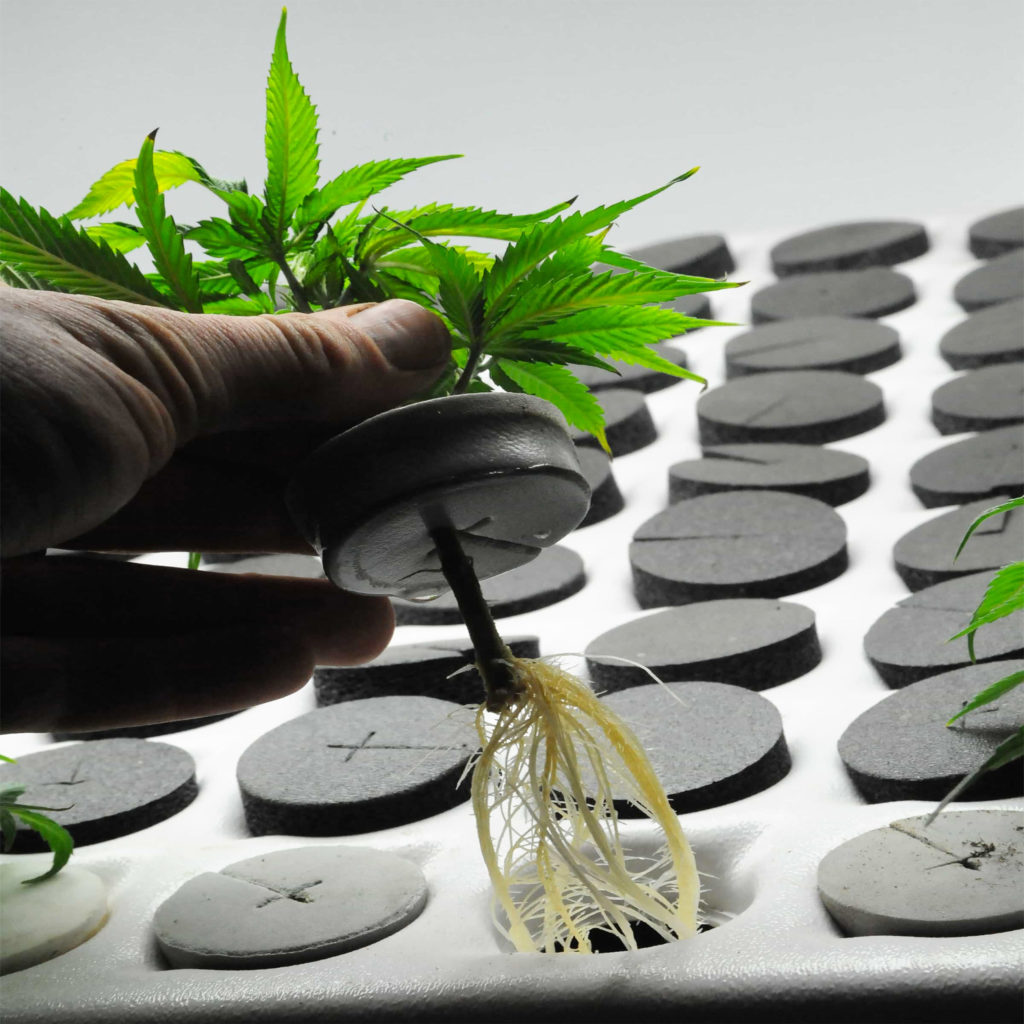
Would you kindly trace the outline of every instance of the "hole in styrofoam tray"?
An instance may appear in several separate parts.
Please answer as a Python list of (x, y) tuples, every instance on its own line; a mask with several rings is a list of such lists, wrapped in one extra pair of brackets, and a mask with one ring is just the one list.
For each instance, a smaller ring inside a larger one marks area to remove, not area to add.
[[(698, 938), (702, 934), (729, 924), (753, 903), (756, 889), (752, 872), (742, 864), (747, 852), (760, 833), (760, 828), (749, 823), (689, 837), (694, 854), (701, 885)], [(661, 842), (657, 832), (647, 824), (620, 822), (623, 849), (630, 867), (647, 865), (657, 858)], [(588, 936), (594, 953), (626, 952), (621, 939), (609, 932), (594, 929)], [(650, 925), (634, 921), (630, 926), (639, 949), (668, 944)], [(496, 930), (499, 947), (505, 952), (515, 952), (512, 942)]]

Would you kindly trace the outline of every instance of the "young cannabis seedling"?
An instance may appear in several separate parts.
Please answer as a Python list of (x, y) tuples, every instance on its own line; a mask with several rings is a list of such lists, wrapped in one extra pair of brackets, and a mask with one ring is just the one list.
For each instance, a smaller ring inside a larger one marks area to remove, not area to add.
[[(368, 162), (320, 181), (317, 113), (287, 56), (285, 11), (278, 26), (266, 90), (266, 178), (261, 195), (251, 195), (245, 182), (213, 178), (192, 156), (155, 149), (155, 131), (145, 138), (137, 157), (123, 161), (102, 176), (69, 214), (57, 218), (0, 189), (0, 275), (11, 284), (199, 312), (244, 315), (315, 311), (353, 302), (407, 297), (439, 313), (450, 329), (453, 353), (447, 370), (424, 398), (497, 389), (532, 394), (553, 403), (571, 425), (592, 433), (607, 450), (602, 408), (570, 366), (598, 366), (615, 373), (613, 360), (705, 382), (659, 355), (650, 345), (717, 321), (693, 318), (661, 305), (683, 296), (737, 285), (659, 270), (613, 250), (605, 238), (618, 217), (694, 174), (695, 168), (633, 199), (566, 215), (573, 199), (524, 216), (441, 202), (397, 210), (369, 201), (411, 172), (455, 155)], [(483, 750), (474, 767), (473, 794), (481, 845), (508, 934), (518, 949), (591, 951), (591, 931), (610, 931), (627, 948), (636, 948), (629, 922), (645, 922), (666, 940), (695, 934), (699, 886), (690, 849), (639, 741), (582, 682), (547, 662), (514, 659), (498, 635), (467, 560), (455, 549), (441, 555), (475, 645), (488, 696), (477, 720)], [(633, 800), (665, 833), (664, 853), (642, 867), (622, 849), (612, 790)], [(226, 205), (226, 215), (183, 226), (166, 211), (163, 192), (187, 182), (198, 184)], [(134, 204), (137, 223), (118, 220), (78, 227), (76, 223)], [(506, 243), (497, 257), (450, 240), (462, 237)], [(147, 248), (156, 271), (145, 275), (125, 254)]]
[[(3, 836), (3, 852), (9, 852), (12, 848), (16, 837), (17, 827), (16, 818), (40, 834), (52, 851), (53, 859), (51, 866), (44, 874), (25, 880), (22, 884), (31, 884), (41, 882), (57, 874), (70, 858), (74, 845), (70, 834), (60, 825), (40, 812), (67, 809), (17, 803), (19, 797), (25, 792), (26, 786), (14, 785), (0, 788), (0, 830)], [(9, 763), (15, 763), (13, 759), (0, 754), (0, 760)]]
[[(966, 628), (951, 637), (950, 641), (966, 636), (970, 661), (975, 662), (974, 638), (978, 629), (1024, 608), (1024, 561), (1018, 561), (998, 569), (990, 581), (986, 593)], [(943, 799), (926, 821), (926, 825), (930, 824), (946, 806), (970, 786), (978, 777), (1024, 756), (1024, 726), (999, 745), (989, 758), (974, 771), (965, 776)], [(1024, 670), (1009, 674), (974, 696), (945, 725), (950, 726), (967, 714), (996, 700), (1024, 682)], [(1024, 506), (1024, 496), (1007, 501), (987, 510), (974, 520), (966, 532), (957, 550), (955, 557), (959, 556), (970, 538), (979, 525), (991, 517)]]

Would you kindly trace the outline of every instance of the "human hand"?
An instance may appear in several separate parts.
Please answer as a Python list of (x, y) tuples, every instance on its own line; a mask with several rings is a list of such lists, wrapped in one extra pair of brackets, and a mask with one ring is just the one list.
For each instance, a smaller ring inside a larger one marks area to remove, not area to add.
[(447, 363), (450, 341), (440, 320), (411, 302), (395, 300), (316, 313), (241, 318), (197, 315), (69, 295), (0, 288), (4, 333), (1, 419), (3, 424), (4, 731), (57, 729), (69, 731), (209, 715), (276, 698), (304, 684), (316, 663), (351, 664), (370, 659), (388, 643), (394, 624), (388, 601), (342, 593), (325, 581), (236, 576), (40, 554), (48, 546), (127, 551), (188, 550), (310, 552), (288, 517), (283, 500), (284, 486), (298, 462), (320, 442), (360, 419), (413, 397), (430, 385)]

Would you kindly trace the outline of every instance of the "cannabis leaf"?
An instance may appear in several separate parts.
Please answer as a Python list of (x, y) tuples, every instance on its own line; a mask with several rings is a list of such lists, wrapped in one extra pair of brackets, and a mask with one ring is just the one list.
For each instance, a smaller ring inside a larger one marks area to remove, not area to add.
[(0, 188), (0, 262), (7, 277), (20, 286), (70, 292), (151, 305), (167, 305), (171, 304), (145, 277), (140, 270), (100, 239), (94, 239), (84, 230), (77, 227), (66, 217), (55, 218), (44, 209), (35, 209), (25, 200), (16, 200), (4, 189)]
[(316, 110), (292, 68), (288, 55), (285, 35), (287, 12), (284, 8), (279, 22), (267, 85), (266, 106), (265, 148), (268, 170), (265, 188), (267, 230), (275, 243), (283, 247), (292, 216), (303, 200), (316, 189), (318, 182), (318, 130)]
[[(50, 848), (53, 855), (51, 867), (44, 874), (25, 880), (22, 884), (32, 884), (44, 881), (59, 872), (70, 858), (74, 845), (72, 837), (62, 826), (39, 812), (43, 811), (64, 810), (69, 808), (55, 808), (17, 803), (18, 799), (25, 791), (26, 787), (22, 785), (11, 785), (0, 788), (0, 831), (3, 841), (3, 852), (9, 852), (16, 838), (17, 828), (16, 818), (21, 819), (23, 823), (39, 833)], [(12, 758), (0, 755), (0, 759), (8, 763), (15, 763)]]
[(203, 312), (198, 278), (193, 268), (191, 256), (186, 253), (183, 240), (172, 217), (166, 213), (164, 201), (159, 189), (153, 169), (153, 150), (156, 130), (144, 140), (136, 162), (134, 194), (138, 219), (157, 270), (173, 296), (185, 311), (195, 313)]
[[(988, 624), (1024, 608), (1024, 562), (1017, 562), (1001, 568), (993, 577), (982, 600), (967, 627), (949, 639), (954, 640), (967, 634), (970, 660), (975, 662), (974, 635), (980, 626)], [(925, 825), (929, 825), (947, 805), (984, 773), (998, 768), (1024, 756), (1024, 726), (1002, 742), (985, 762), (961, 780), (942, 800), (926, 820)], [(946, 722), (948, 728), (965, 715), (996, 700), (1024, 682), (1024, 670), (1009, 674), (978, 693)], [(954, 557), (958, 557), (977, 528), (990, 517), (1006, 513), (1024, 505), (1024, 495), (1007, 501), (987, 510), (976, 518), (966, 531)]]

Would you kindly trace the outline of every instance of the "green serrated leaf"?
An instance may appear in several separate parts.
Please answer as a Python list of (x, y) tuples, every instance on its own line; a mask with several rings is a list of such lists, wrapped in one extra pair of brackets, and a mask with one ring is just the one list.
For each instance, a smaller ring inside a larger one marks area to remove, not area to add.
[(954, 556), (955, 561), (974, 532), (984, 521), (996, 515), (1008, 512), (1024, 505), (1024, 495), (1007, 501), (987, 510), (976, 518), (966, 531)]
[(186, 238), (201, 245), (209, 255), (222, 259), (247, 258), (253, 255), (265, 255), (266, 244), (246, 237), (230, 222), (221, 218), (213, 218), (202, 221), (186, 233)]
[[(532, 288), (525, 279), (498, 316), (491, 305), (487, 307), (487, 324), (493, 338), (530, 332), (560, 318), (585, 310), (614, 305), (637, 306), (665, 301), (684, 293), (691, 284), (675, 275), (652, 272), (614, 274), (610, 272), (600, 275), (582, 274), (563, 279), (555, 279)], [(723, 282), (707, 282), (708, 290), (730, 286)], [(673, 310), (659, 310), (665, 313), (675, 314)]]
[(148, 281), (140, 270), (101, 240), (95, 240), (65, 217), (55, 218), (44, 209), (36, 210), (24, 200), (16, 201), (5, 189), (0, 189), (0, 263), (24, 285), (151, 305), (171, 305)]
[(368, 162), (346, 170), (329, 182), (311, 192), (304, 198), (296, 215), (296, 225), (300, 226), (319, 222), (331, 218), (341, 207), (356, 203), (360, 203), (398, 181), (414, 170), (433, 163), (459, 158), (461, 153), (419, 158), (400, 158)]
[(565, 366), (524, 363), (511, 360), (499, 359), (490, 368), (491, 379), (506, 389), (528, 393), (549, 401), (559, 409), (569, 424), (594, 435), (606, 453), (611, 454), (604, 431), (604, 413), (598, 401), (582, 383)]
[(72, 853), (74, 844), (71, 836), (63, 827), (46, 816), (20, 805), (15, 805), (9, 809), (27, 825), (39, 833), (52, 851), (53, 859), (51, 866), (44, 874), (25, 880), (22, 884), (32, 884), (41, 882), (53, 876), (66, 864)]
[(1010, 674), (985, 689), (976, 695), (956, 714), (947, 721), (946, 725), (949, 726), (965, 715), (997, 699), (1024, 682), (1024, 669)]
[[(434, 204), (402, 211), (386, 211), (395, 222), (414, 228), (421, 235), (431, 237), (471, 237), (510, 241), (518, 239), (527, 228), (567, 208), (575, 200), (567, 200), (548, 209), (525, 215), (505, 214), (476, 207), (460, 207), (449, 204)], [(365, 247), (366, 256), (374, 258), (406, 244), (407, 237), (398, 226), (379, 230)]]
[(265, 149), (268, 169), (265, 190), (267, 213), (266, 223), (273, 242), (283, 247), (291, 219), (301, 202), (318, 187), (318, 126), (316, 110), (292, 68), (287, 52), (286, 35), (287, 11), (282, 9), (269, 73), (266, 94)]
[(607, 207), (601, 206), (585, 213), (579, 212), (542, 224), (538, 224), (524, 231), (522, 237), (511, 245), (496, 262), (486, 286), (486, 303), (490, 315), (498, 314), (518, 282), (550, 255), (569, 244), (585, 236), (609, 227), (618, 216), (696, 173), (696, 167), (662, 186), (644, 194)]
[(253, 297), (238, 296), (223, 298), (214, 298), (205, 304), (205, 312), (209, 314), (215, 314), (237, 316), (254, 316), (274, 312), (274, 305), (268, 296), (260, 294)]
[(135, 168), (135, 187), (136, 213), (156, 268), (181, 307), (187, 312), (202, 313), (199, 282), (193, 268), (191, 256), (186, 253), (183, 240), (172, 217), (168, 216), (153, 170), (154, 132), (144, 140)]
[(568, 364), (593, 366), (617, 374), (618, 372), (603, 359), (591, 352), (566, 342), (524, 338), (525, 339), (510, 340), (499, 346), (489, 346), (488, 353), (492, 356), (522, 362), (540, 362), (563, 365)]
[(16, 838), (17, 830), (17, 824), (13, 815), (9, 809), (5, 807), (0, 807), (0, 833), (2, 833), (2, 848), (5, 853), (10, 851)]
[(951, 641), (967, 635), (970, 660), (975, 661), (974, 639), (976, 631), (982, 626), (996, 621), (1024, 608), (1024, 561), (1005, 566), (998, 570), (989, 582), (985, 595), (975, 611), (968, 626), (950, 638)]
[[(123, 205), (131, 206), (134, 202), (136, 158), (131, 158), (115, 165), (91, 186), (87, 194), (66, 216), (72, 220), (78, 220), (106, 213)], [(200, 182), (201, 176), (194, 161), (180, 152), (159, 150), (153, 153), (153, 171), (159, 193), (189, 181)]]
[(95, 240), (102, 240), (115, 251), (123, 254), (141, 247), (147, 243), (145, 237), (136, 226), (118, 222), (109, 222), (86, 227), (85, 230), (89, 237)]

